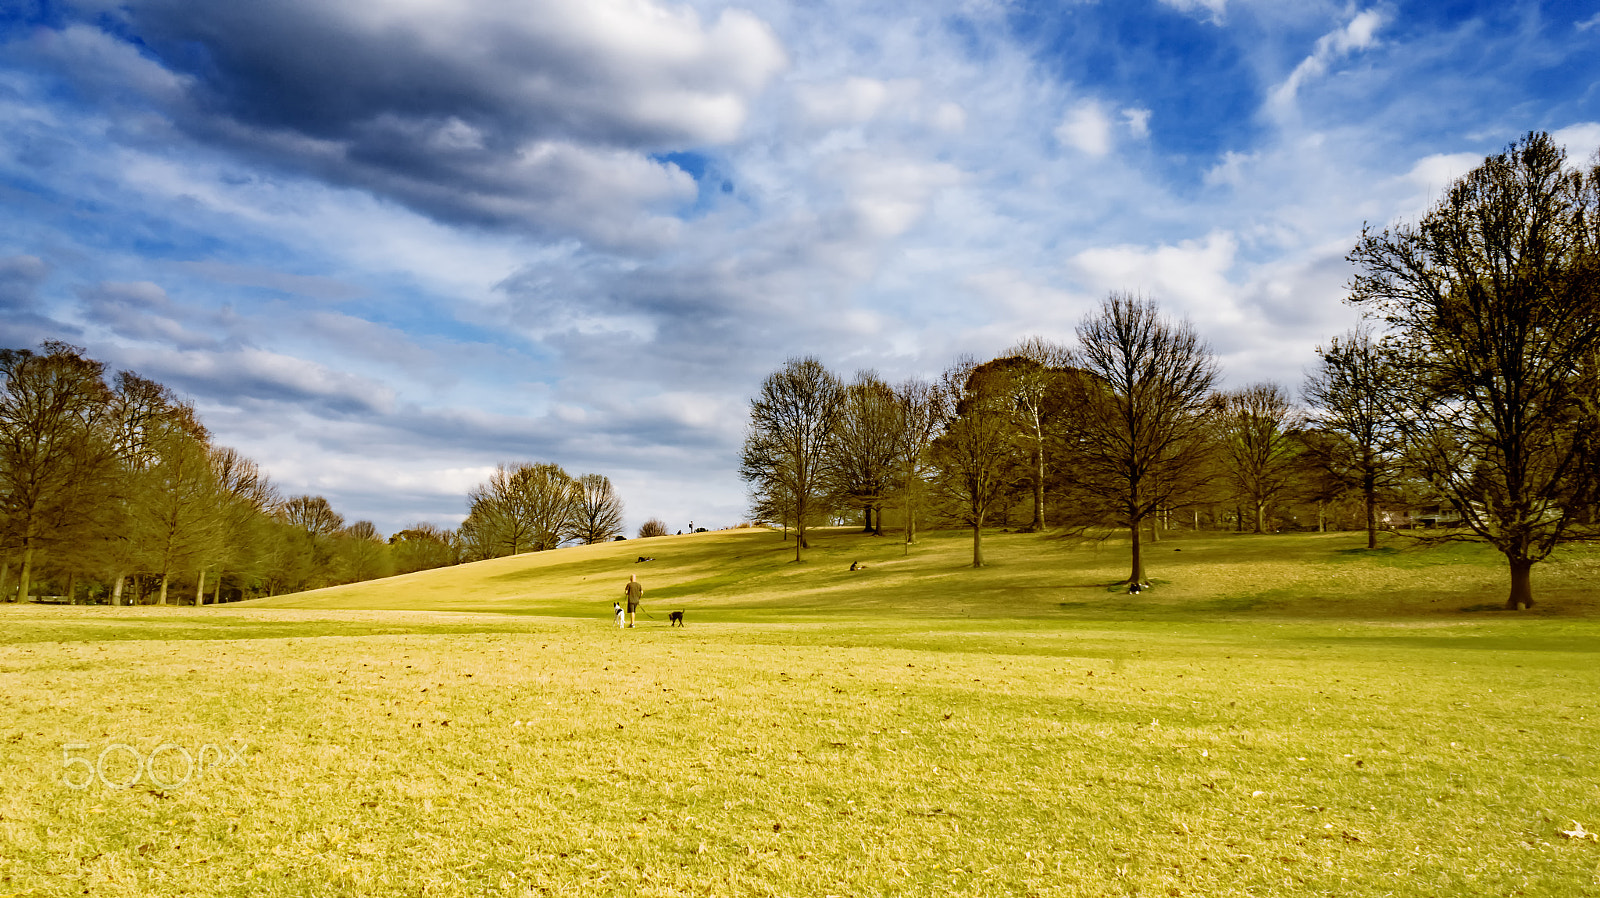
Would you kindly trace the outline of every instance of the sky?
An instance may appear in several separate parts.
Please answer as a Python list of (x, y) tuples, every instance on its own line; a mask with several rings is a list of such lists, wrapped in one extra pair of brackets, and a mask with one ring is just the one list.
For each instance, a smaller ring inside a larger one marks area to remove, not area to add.
[(962, 355), (991, 359), (1029, 335), (1072, 345), (1076, 326), (1114, 290), (1145, 294), (1212, 344), (1229, 388), (1270, 380), (1296, 391), (1321, 344), (1356, 325), (1361, 312), (1342, 301), (1352, 272), (1345, 258), (1363, 229), (1417, 220), (1453, 180), (1529, 131), (1551, 131), (1577, 164), (1600, 150), (1600, 7), (1591, 2), (1321, 2), (1317, 0), (918, 0), (914, 2), (590, 0), (253, 0), (0, 0), (0, 345), (19, 349), (64, 339), (108, 364), (164, 383), (194, 403), (215, 440), (257, 460), (285, 495), (323, 494), (347, 520), (370, 519), (386, 534), (423, 521), (454, 527), (467, 513), (466, 494), (500, 463), (539, 461), (612, 478), (631, 529), (656, 516), (672, 530), (737, 524), (749, 505), (736, 466), (752, 394), (786, 359), (813, 354), (846, 380), (869, 368), (886, 379), (932, 378)]

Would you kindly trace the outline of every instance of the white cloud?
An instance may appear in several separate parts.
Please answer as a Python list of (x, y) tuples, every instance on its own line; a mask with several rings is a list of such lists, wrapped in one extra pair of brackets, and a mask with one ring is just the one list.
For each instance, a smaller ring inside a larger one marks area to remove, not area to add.
[(1208, 15), (1204, 17), (1214, 23), (1220, 23), (1226, 10), (1227, 0), (1161, 0), (1162, 4), (1182, 12), (1191, 13), (1203, 11)]
[(1357, 13), (1345, 26), (1319, 38), (1312, 54), (1300, 62), (1285, 81), (1272, 90), (1268, 99), (1268, 108), (1280, 115), (1293, 110), (1298, 93), (1306, 83), (1324, 75), (1333, 63), (1358, 51), (1369, 49), (1377, 45), (1377, 32), (1386, 23), (1387, 15), (1376, 8)]
[(1200, 239), (1150, 247), (1130, 245), (1109, 246), (1085, 250), (1072, 257), (1068, 266), (1094, 295), (1103, 295), (1112, 290), (1134, 291), (1156, 298), (1169, 313), (1190, 316), (1203, 331), (1237, 326), (1244, 318), (1237, 301), (1237, 291), (1228, 278), (1239, 246), (1234, 234), (1217, 230)]
[(796, 98), (806, 123), (821, 127), (861, 124), (870, 120), (878, 114), (890, 96), (889, 86), (882, 80), (860, 77), (851, 77), (840, 83), (808, 84), (796, 88)]
[(1598, 13), (1588, 19), (1576, 22), (1574, 24), (1575, 29), (1581, 32), (1600, 27), (1600, 13)]
[(1148, 138), (1150, 134), (1149, 123), (1153, 113), (1149, 108), (1129, 107), (1121, 110), (1121, 115), (1132, 136), (1139, 139)]
[(1571, 125), (1553, 132), (1552, 137), (1556, 143), (1565, 147), (1568, 154), (1569, 163), (1582, 163), (1596, 161), (1596, 153), (1600, 153), (1600, 122), (1586, 122)]
[(965, 129), (967, 118), (966, 112), (961, 105), (953, 102), (943, 102), (938, 105), (934, 111), (932, 121), (936, 128), (947, 133), (959, 133)]
[(1073, 148), (1089, 156), (1099, 157), (1107, 155), (1112, 147), (1112, 122), (1099, 102), (1086, 99), (1069, 110), (1054, 132), (1056, 139), (1064, 146)]

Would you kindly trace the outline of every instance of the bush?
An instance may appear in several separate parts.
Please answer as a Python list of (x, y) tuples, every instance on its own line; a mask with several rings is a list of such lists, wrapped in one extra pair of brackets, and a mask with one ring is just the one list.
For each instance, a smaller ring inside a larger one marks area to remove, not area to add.
[(668, 531), (666, 523), (656, 518), (651, 518), (641, 525), (638, 535), (641, 538), (647, 538), (667, 535)]

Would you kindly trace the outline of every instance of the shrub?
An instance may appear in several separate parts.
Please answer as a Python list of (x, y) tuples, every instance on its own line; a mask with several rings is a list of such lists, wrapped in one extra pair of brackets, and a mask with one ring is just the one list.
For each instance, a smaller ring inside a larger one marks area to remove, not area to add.
[(667, 535), (668, 531), (666, 523), (656, 518), (651, 518), (641, 525), (638, 535), (641, 538), (647, 538)]

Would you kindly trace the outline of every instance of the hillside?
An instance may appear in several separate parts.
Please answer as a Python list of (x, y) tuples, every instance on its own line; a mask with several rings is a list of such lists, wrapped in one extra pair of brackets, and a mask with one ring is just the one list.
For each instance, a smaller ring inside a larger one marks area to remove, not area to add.
[[(1356, 533), (1259, 535), (1214, 533), (1179, 536), (1146, 546), (1147, 570), (1156, 587), (1135, 597), (1112, 585), (1127, 573), (1127, 540), (1076, 541), (1048, 534), (988, 533), (985, 538), (986, 568), (971, 569), (969, 535), (954, 530), (927, 534), (907, 552), (897, 536), (873, 537), (849, 527), (815, 531), (803, 564), (794, 564), (793, 544), (766, 530), (736, 530), (563, 548), (243, 603), (255, 607), (481, 611), (552, 616), (605, 617), (630, 573), (646, 585), (644, 611), (661, 618), (671, 609), (687, 609), (691, 620), (805, 619), (907, 613), (931, 617), (1028, 617), (1163, 614), (1192, 615), (1270, 614), (1382, 617), (1492, 612), (1503, 602), (1508, 583), (1499, 554), (1478, 544), (1420, 545), (1405, 536), (1390, 536), (1375, 552), (1364, 549), (1364, 536)], [(1585, 615), (1599, 611), (1600, 549), (1572, 545), (1534, 570), (1535, 615)]]

